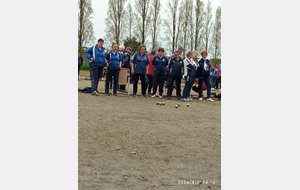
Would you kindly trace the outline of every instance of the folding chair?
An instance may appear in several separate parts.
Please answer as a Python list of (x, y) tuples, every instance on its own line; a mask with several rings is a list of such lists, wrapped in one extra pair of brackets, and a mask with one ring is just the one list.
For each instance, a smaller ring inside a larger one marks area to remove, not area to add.
[(119, 74), (119, 78), (118, 85), (127, 85), (128, 97), (130, 94), (130, 76), (129, 69), (127, 68), (122, 68), (122, 69)]

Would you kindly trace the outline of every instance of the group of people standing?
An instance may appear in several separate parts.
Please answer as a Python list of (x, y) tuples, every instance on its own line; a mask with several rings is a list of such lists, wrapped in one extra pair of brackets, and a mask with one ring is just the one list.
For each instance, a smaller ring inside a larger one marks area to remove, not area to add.
[[(128, 47), (126, 48), (126, 52), (118, 51), (118, 46), (116, 43), (112, 43), (112, 50), (105, 54), (105, 49), (103, 46), (104, 41), (101, 37), (97, 44), (86, 51), (85, 55), (89, 60), (92, 89), (92, 95), (99, 95), (97, 88), (99, 81), (102, 77), (104, 67), (107, 66), (107, 71), (105, 85), (105, 94), (109, 96), (109, 84), (114, 77), (112, 93), (115, 97), (117, 94), (117, 90), (124, 90), (126, 86), (118, 86), (119, 71), (126, 67), (131, 74), (133, 79), (133, 97), (136, 97), (137, 93), (139, 80), (141, 80), (141, 93), (143, 97), (147, 97), (146, 92), (148, 88), (148, 93), (152, 98), (156, 97), (157, 90), (159, 87), (158, 94), (159, 98), (162, 98), (164, 84), (166, 80), (168, 85), (167, 100), (171, 98), (173, 87), (173, 83), (176, 83), (176, 96), (178, 100), (182, 99), (182, 101), (192, 101), (190, 94), (191, 89), (195, 81), (199, 83), (199, 100), (202, 101), (202, 84), (205, 83), (207, 87), (207, 101), (215, 101), (210, 98), (211, 87), (215, 87), (215, 84), (217, 84), (218, 72), (215, 68), (211, 66), (205, 50), (202, 50), (200, 54), (202, 58), (197, 62), (196, 61), (198, 53), (197, 51), (187, 51), (184, 61), (180, 56), (184, 49), (183, 47), (179, 46), (172, 56), (168, 57), (164, 56), (164, 48), (160, 47), (156, 56), (153, 50), (149, 56), (145, 53), (147, 48), (144, 44), (140, 45), (138, 50), (130, 60), (132, 48)], [(182, 96), (181, 95), (181, 81), (183, 74), (183, 70), (185, 83)], [(221, 64), (219, 70), (221, 74)], [(153, 87), (152, 93), (150, 92)]]

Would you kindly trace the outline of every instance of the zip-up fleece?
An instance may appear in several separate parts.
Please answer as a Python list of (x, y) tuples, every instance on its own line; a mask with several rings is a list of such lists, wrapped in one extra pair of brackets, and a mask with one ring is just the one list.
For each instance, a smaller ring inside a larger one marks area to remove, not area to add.
[(94, 59), (91, 63), (91, 60), (90, 63), (92, 65), (99, 65), (103, 66), (105, 63), (106, 62), (105, 57), (105, 51), (104, 53), (105, 48), (103, 46), (100, 51), (97, 44), (96, 45), (88, 49), (85, 53), (86, 57), (90, 60), (91, 58), (95, 58)]
[(141, 52), (136, 52), (133, 57), (131, 61), (134, 65), (134, 73), (139, 74), (146, 74), (147, 66), (150, 62), (147, 54), (145, 52), (142, 56), (140, 53)]
[(205, 61), (202, 57), (198, 62), (197, 77), (203, 77), (205, 76), (209, 77), (211, 67), (210, 62), (210, 60), (208, 59), (206, 59), (207, 67), (208, 65), (208, 69), (206, 72), (204, 69), (204, 61)]

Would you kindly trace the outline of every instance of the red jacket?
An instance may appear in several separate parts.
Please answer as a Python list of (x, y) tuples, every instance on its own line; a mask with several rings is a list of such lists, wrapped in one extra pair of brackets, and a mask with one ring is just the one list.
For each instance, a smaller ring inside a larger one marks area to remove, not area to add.
[(214, 68), (218, 71), (218, 73), (217, 77), (220, 77), (220, 73), (219, 66)]
[(148, 67), (149, 65), (148, 72), (147, 74), (149, 75), (153, 75), (154, 67), (152, 64), (153, 57), (154, 57), (156, 56), (152, 54), (148, 56), (149, 58), (150, 63), (149, 63)]

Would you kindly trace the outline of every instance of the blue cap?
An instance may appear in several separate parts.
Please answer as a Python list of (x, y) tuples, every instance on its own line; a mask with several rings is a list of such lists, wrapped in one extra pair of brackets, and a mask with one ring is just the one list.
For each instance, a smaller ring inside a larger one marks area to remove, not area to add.
[(132, 48), (131, 47), (127, 47), (126, 50), (131, 50), (132, 52)]

